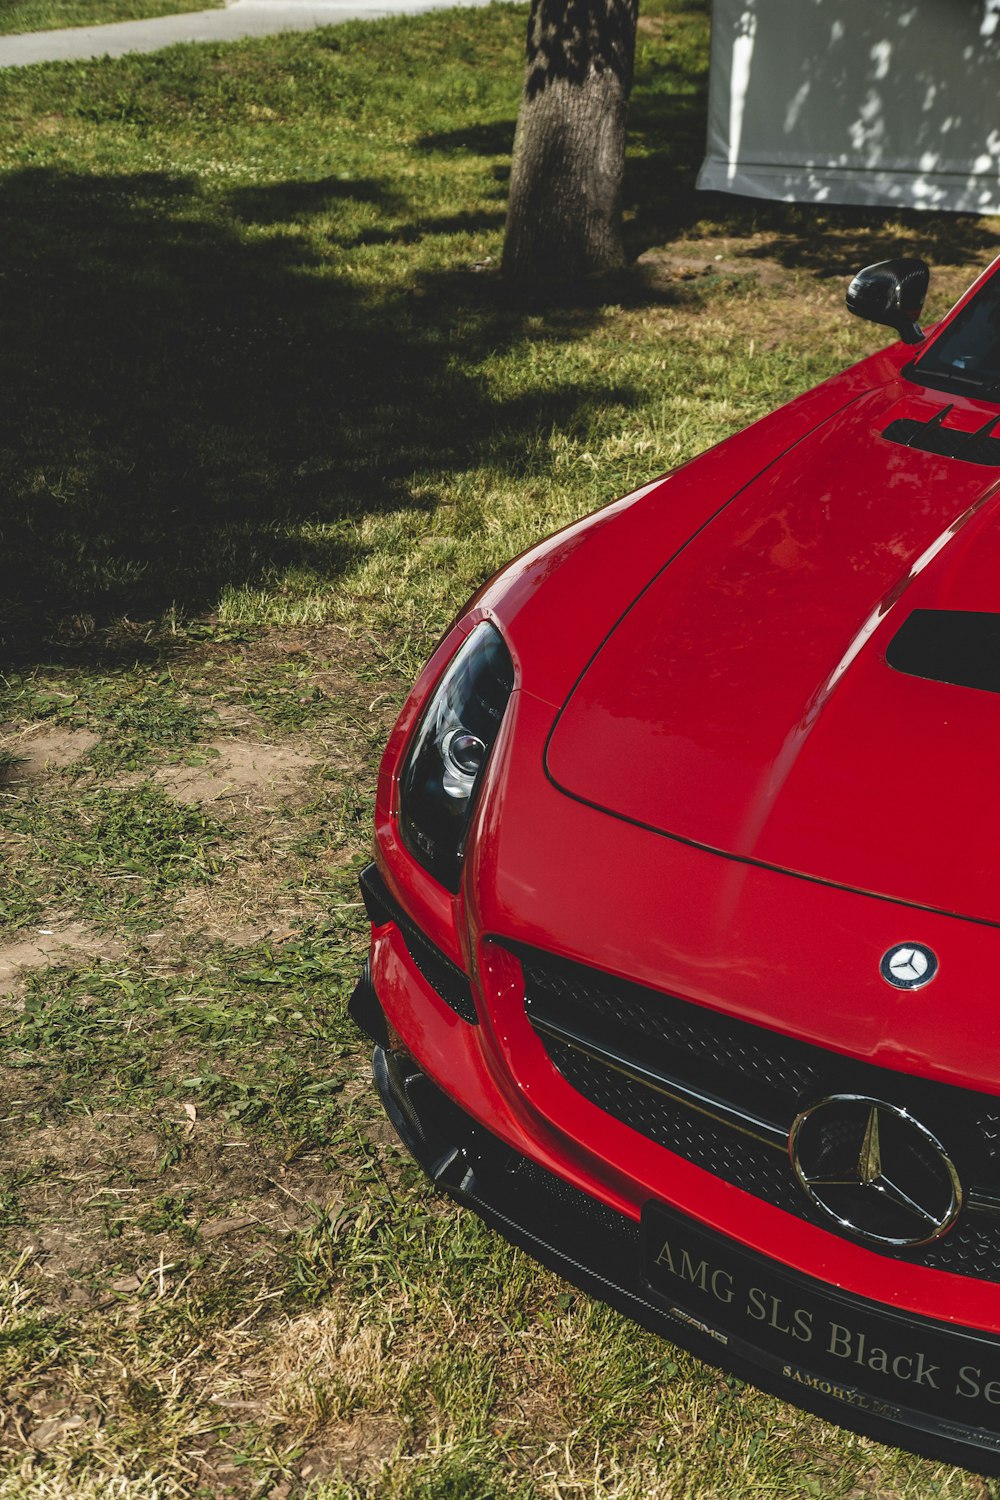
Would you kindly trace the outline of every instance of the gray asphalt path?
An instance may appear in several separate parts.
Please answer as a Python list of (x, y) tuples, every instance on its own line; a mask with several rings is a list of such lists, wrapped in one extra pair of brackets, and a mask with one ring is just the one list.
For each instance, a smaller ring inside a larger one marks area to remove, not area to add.
[[(136, 21), (6, 36), (0, 36), (0, 68), (31, 65), (40, 62), (120, 56), (129, 53), (155, 51), (175, 43), (227, 41), (288, 31), (307, 30), (352, 19), (370, 19), (391, 14), (416, 13), (455, 5), (456, 0), (371, 0), (367, 3), (350, 0), (235, 0), (225, 8)], [(461, 0), (464, 4), (483, 5), (490, 0)]]

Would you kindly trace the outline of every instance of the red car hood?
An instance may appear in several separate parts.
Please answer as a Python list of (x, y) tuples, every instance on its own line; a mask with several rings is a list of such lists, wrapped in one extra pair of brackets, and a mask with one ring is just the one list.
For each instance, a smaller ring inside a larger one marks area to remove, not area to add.
[[(903, 447), (882, 435), (899, 417), (926, 421), (942, 412), (946, 399), (899, 382), (863, 395), (795, 446), (741, 492), (658, 573), (603, 644), (564, 705), (546, 750), (548, 774), (562, 790), (608, 812), (720, 852), (892, 898), (990, 921), (1000, 921), (1000, 694), (909, 675), (888, 665), (885, 648), (914, 609), (1000, 611), (1000, 475), (995, 468)], [(992, 413), (962, 401), (944, 419), (947, 426), (972, 431)]]

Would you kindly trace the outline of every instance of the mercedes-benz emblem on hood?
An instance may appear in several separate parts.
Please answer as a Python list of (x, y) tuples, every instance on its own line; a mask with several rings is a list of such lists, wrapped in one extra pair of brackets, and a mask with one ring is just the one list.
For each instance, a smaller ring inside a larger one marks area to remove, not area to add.
[(938, 960), (933, 950), (920, 943), (907, 942), (894, 945), (881, 957), (880, 970), (883, 978), (891, 985), (899, 989), (912, 990), (924, 986), (934, 978), (938, 969)]
[(799, 1113), (790, 1132), (789, 1151), (798, 1180), (811, 1201), (841, 1228), (873, 1244), (901, 1247), (924, 1245), (942, 1236), (953, 1224), (962, 1206), (962, 1188), (955, 1168), (940, 1141), (904, 1109), (866, 1096), (834, 1095)]

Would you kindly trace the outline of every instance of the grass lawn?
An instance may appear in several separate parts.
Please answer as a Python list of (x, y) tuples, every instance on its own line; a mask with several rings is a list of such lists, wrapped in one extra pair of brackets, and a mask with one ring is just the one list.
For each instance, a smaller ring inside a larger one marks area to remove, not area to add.
[(147, 19), (179, 13), (221, 8), (226, 0), (0, 0), (0, 34), (16, 34), (79, 26), (92, 26), (121, 21)]
[(225, 0), (0, 0), (0, 34), (22, 33), (78, 26), (89, 26), (121, 21), (142, 19), (221, 7)]
[(755, 1500), (764, 1495), (972, 1500), (1000, 1489), (843, 1433), (713, 1371), (566, 1287), (433, 1192), (397, 1149), (370, 1093), (365, 1052), (343, 1012), (367, 943), (354, 877), (366, 857), (378, 751), (409, 679), (456, 606), (497, 564), (544, 533), (687, 457), (875, 346), (882, 335), (841, 311), (845, 278), (864, 262), (911, 249), (934, 263), (931, 317), (996, 250), (995, 222), (804, 210), (692, 193), (705, 125), (707, 3), (651, 0), (642, 18), (627, 193), (633, 272), (549, 303), (509, 292), (496, 277), (526, 9), (500, 6), (83, 65), (47, 66), (0, 75), (3, 444), (0, 450), (0, 725), (0, 1500), (309, 1495), (312, 1500)]

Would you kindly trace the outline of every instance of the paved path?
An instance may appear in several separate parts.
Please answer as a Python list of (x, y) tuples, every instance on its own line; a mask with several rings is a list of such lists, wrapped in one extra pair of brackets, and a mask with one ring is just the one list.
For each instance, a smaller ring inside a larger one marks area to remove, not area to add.
[[(6, 36), (0, 36), (0, 68), (65, 59), (86, 59), (154, 51), (176, 43), (226, 41), (292, 30), (307, 30), (352, 19), (369, 19), (396, 13), (414, 13), (455, 5), (454, 0), (335, 0), (234, 0), (223, 9), (202, 11), (152, 19)], [(464, 4), (483, 5), (490, 0), (459, 0)]]

